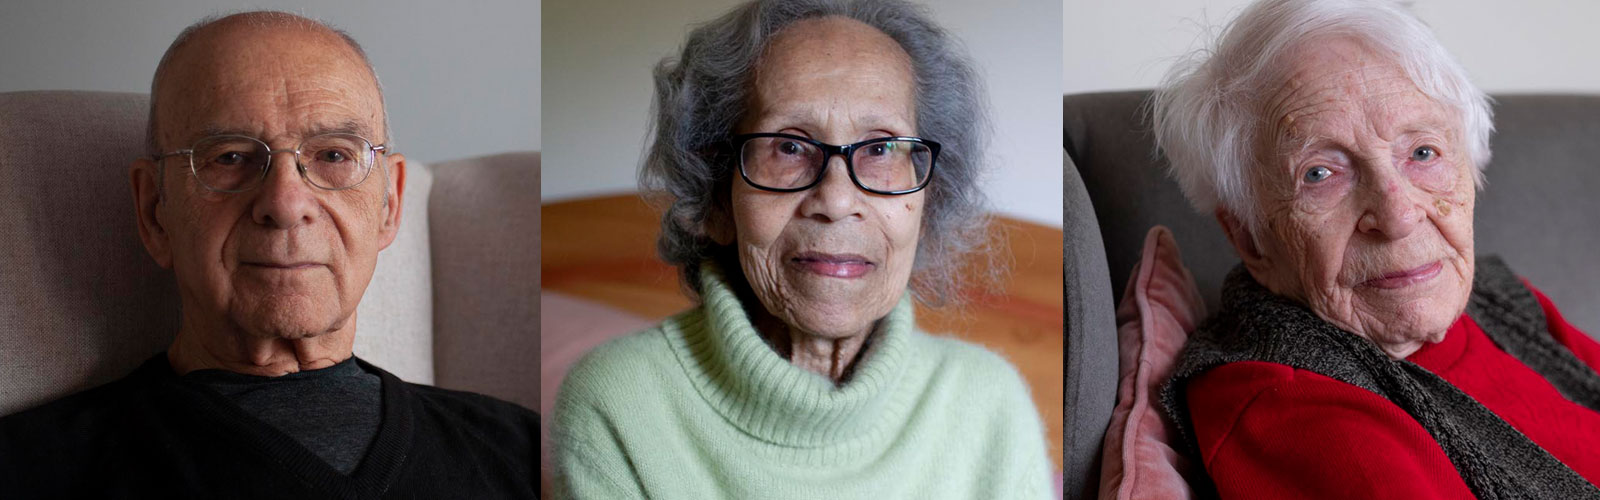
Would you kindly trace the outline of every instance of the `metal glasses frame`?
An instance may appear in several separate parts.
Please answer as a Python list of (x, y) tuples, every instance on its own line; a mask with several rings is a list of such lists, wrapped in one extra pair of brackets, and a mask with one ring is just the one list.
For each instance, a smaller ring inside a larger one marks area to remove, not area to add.
[[(248, 191), (261, 185), (260, 180), (265, 178), (272, 168), (274, 155), (281, 153), (293, 153), (295, 158), (295, 167), (301, 177), (314, 187), (329, 191), (339, 191), (354, 188), (364, 183), (379, 158), (386, 156), (390, 153), (386, 144), (373, 145), (371, 141), (357, 134), (339, 133), (331, 133), (314, 136), (301, 141), (294, 148), (273, 150), (266, 142), (254, 137), (230, 134), (210, 136), (197, 140), (191, 148), (177, 150), (148, 157), (164, 169), (164, 160), (169, 157), (181, 155), (187, 156), (190, 171), (200, 185), (210, 191), (225, 193), (236, 193)], [(210, 140), (226, 138), (243, 139), (257, 143), (265, 150), (267, 159), (260, 169), (257, 179), (246, 188), (230, 190), (212, 187), (200, 179), (194, 159), (195, 147)], [(367, 166), (360, 180), (348, 186), (333, 188), (322, 186), (310, 177), (300, 159), (301, 149), (309, 140), (328, 135), (344, 135), (358, 138), (368, 145), (368, 149), (376, 153), (373, 164)]]

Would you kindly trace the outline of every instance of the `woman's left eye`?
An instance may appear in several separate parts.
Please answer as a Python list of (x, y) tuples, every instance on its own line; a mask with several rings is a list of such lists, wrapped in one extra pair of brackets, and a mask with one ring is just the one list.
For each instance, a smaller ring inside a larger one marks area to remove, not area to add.
[(1333, 172), (1328, 168), (1324, 166), (1315, 166), (1307, 171), (1303, 179), (1308, 183), (1316, 183), (1324, 180), (1331, 176)]
[(1422, 146), (1413, 150), (1411, 157), (1413, 161), (1423, 162), (1430, 161), (1437, 157), (1438, 153), (1432, 146)]

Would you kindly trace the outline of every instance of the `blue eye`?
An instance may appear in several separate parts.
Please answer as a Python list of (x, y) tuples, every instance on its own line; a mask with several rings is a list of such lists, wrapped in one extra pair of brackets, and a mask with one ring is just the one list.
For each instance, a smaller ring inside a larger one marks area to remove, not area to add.
[(1438, 153), (1432, 146), (1422, 146), (1415, 149), (1412, 154), (1412, 161), (1424, 162), (1429, 161), (1437, 157)]
[(1307, 171), (1304, 177), (1305, 182), (1310, 183), (1317, 183), (1331, 177), (1333, 172), (1328, 168), (1323, 166), (1316, 166)]

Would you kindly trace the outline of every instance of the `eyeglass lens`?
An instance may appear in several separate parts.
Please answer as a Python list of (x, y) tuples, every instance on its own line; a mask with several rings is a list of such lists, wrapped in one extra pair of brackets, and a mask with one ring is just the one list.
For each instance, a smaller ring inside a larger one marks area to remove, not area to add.
[[(267, 145), (255, 139), (239, 136), (219, 136), (205, 139), (195, 145), (192, 160), (196, 175), (200, 182), (210, 189), (231, 192), (243, 191), (255, 187), (265, 176), (265, 168), (270, 160), (271, 154)], [(297, 160), (311, 184), (324, 189), (343, 189), (357, 185), (365, 179), (375, 161), (375, 154), (368, 142), (359, 136), (348, 134), (325, 134), (310, 138), (299, 144)]]
[[(775, 189), (791, 189), (806, 186), (817, 180), (826, 166), (826, 156), (820, 147), (806, 142), (784, 137), (758, 137), (745, 141), (741, 153), (742, 165), (750, 182), (760, 187)], [(867, 189), (888, 192), (910, 190), (920, 185), (927, 177), (932, 165), (932, 151), (927, 145), (916, 141), (892, 140), (862, 145), (853, 149), (849, 161), (857, 181)]]

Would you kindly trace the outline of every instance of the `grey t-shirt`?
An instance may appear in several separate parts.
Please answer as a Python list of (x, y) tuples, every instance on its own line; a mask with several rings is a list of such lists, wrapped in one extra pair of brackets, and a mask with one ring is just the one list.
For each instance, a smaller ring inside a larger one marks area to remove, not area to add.
[(287, 434), (341, 473), (348, 475), (358, 466), (376, 435), (381, 419), (381, 382), (379, 376), (366, 372), (352, 357), (331, 367), (274, 377), (247, 375), (218, 370), (198, 370), (183, 376), (201, 383), (222, 394), (249, 414)]

